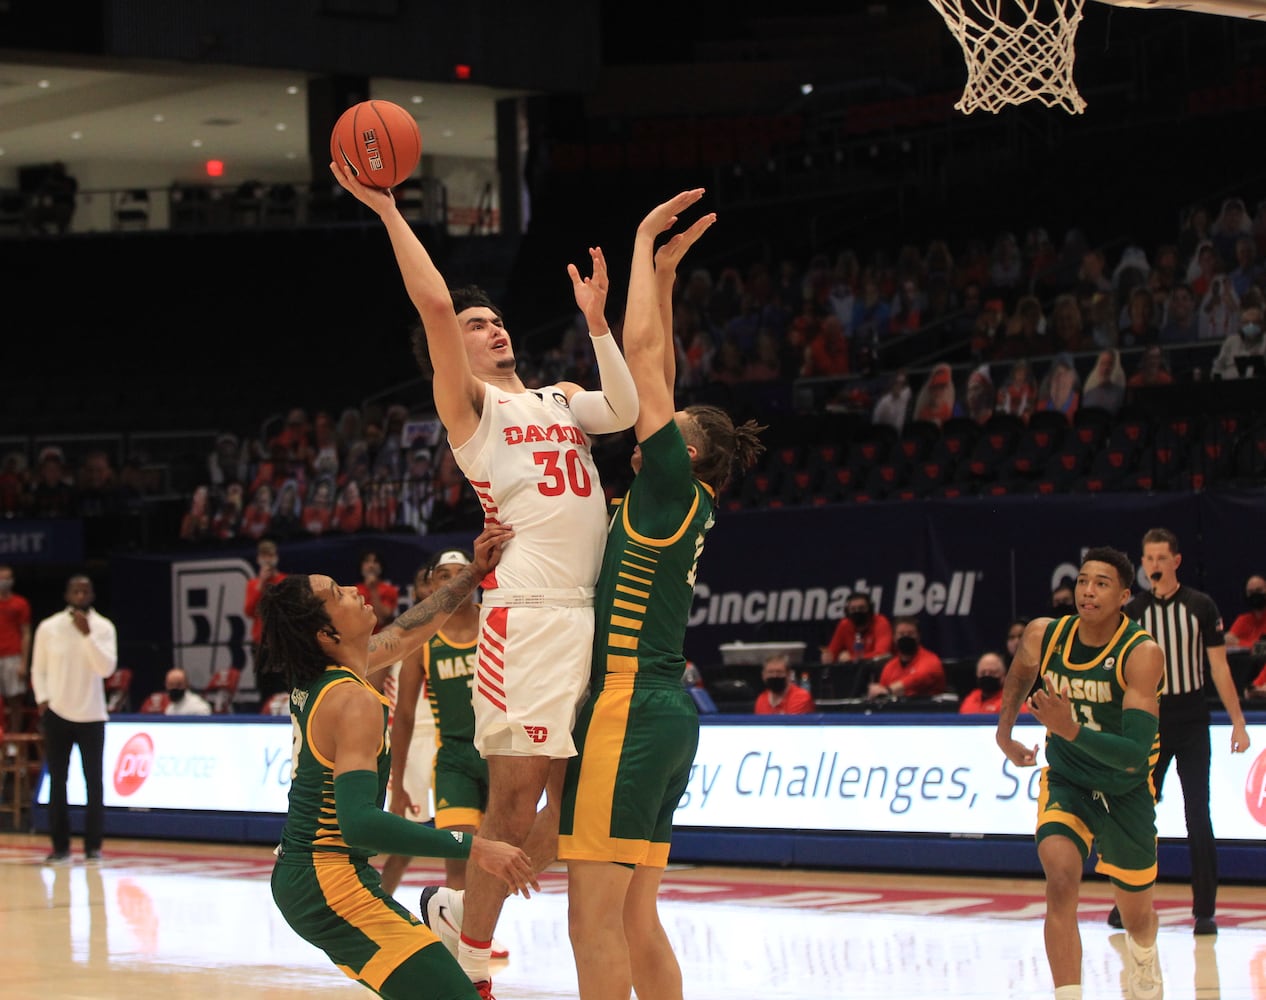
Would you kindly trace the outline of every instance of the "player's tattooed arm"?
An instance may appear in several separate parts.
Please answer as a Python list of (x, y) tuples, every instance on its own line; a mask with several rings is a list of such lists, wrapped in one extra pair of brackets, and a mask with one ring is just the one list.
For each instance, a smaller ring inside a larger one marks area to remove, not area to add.
[(388, 666), (419, 648), (434, 635), (453, 612), (464, 602), (499, 561), (503, 547), (513, 536), (512, 528), (502, 525), (488, 525), (475, 542), (473, 562), (425, 599), (401, 615), (391, 625), (370, 637), (367, 668), (370, 673)]

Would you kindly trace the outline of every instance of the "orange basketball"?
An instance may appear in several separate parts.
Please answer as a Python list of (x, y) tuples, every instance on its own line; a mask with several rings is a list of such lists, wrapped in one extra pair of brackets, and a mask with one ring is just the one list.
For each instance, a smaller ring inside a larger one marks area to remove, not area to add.
[(418, 165), (421, 153), (421, 140), (419, 127), (413, 116), (399, 105), (383, 100), (369, 100), (352, 105), (339, 117), (332, 131), (330, 145), (332, 158), (336, 163), (348, 165), (361, 183), (374, 188), (391, 188), (408, 178)]

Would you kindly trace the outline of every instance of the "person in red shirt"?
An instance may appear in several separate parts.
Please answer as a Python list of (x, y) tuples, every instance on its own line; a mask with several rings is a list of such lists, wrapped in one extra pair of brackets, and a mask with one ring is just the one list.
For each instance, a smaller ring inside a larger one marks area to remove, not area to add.
[(875, 612), (870, 596), (861, 592), (854, 592), (848, 597), (845, 607), (845, 616), (837, 625), (828, 646), (822, 648), (822, 660), (823, 664), (840, 663), (882, 656), (891, 656), (893, 651), (893, 638), (892, 625), (886, 616)]
[[(253, 663), (258, 665), (261, 639), (262, 620), (258, 613), (260, 599), (265, 591), (285, 579), (287, 575), (278, 569), (279, 555), (277, 545), (273, 540), (265, 538), (258, 541), (256, 557), (258, 568), (258, 575), (247, 581), (243, 612), (246, 617), (251, 623), (251, 636)], [(256, 682), (258, 686), (263, 680), (257, 673)], [(261, 690), (261, 696), (265, 693)]]
[(764, 689), (755, 702), (754, 714), (809, 714), (817, 711), (812, 695), (798, 686), (791, 679), (788, 659), (784, 654), (767, 659), (762, 668), (762, 679)]
[(392, 622), (396, 616), (399, 600), (399, 588), (384, 578), (383, 565), (377, 553), (371, 550), (362, 553), (360, 563), (362, 581), (357, 584), (357, 590), (372, 607), (377, 618), (376, 633)]
[[(1008, 668), (1005, 660), (1000, 654), (993, 652), (986, 652), (977, 660), (976, 675), (977, 686), (960, 702), (959, 714), (999, 714), (1002, 701), (1002, 690)], [(1021, 712), (1029, 712), (1028, 703), (1021, 704)]]
[(1266, 577), (1254, 575), (1248, 578), (1245, 585), (1245, 598), (1249, 610), (1236, 618), (1225, 636), (1227, 649), (1249, 649), (1257, 642), (1266, 640)]
[(912, 697), (931, 697), (945, 692), (947, 684), (943, 663), (939, 655), (921, 646), (918, 620), (913, 617), (898, 617), (894, 624), (894, 643), (897, 653), (884, 667), (878, 681), (868, 685), (868, 699)]
[[(31, 619), (31, 608), (27, 599), (14, 591), (14, 572), (9, 565), (0, 565), (0, 693), (8, 707), (10, 732), (21, 733), (24, 727), (25, 698), (32, 638)], [(0, 732), (4, 721), (0, 720)]]

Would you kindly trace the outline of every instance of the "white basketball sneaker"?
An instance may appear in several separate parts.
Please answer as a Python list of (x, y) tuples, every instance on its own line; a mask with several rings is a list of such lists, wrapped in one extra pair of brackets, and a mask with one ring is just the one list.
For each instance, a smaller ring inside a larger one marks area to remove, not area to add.
[(445, 886), (428, 886), (422, 892), (419, 903), (419, 913), (424, 923), (436, 934), (447, 949), (456, 959), (460, 941), (463, 906), (462, 893), (456, 892)]
[(1135, 1000), (1158, 1000), (1162, 995), (1162, 981), (1156, 945), (1146, 949), (1139, 946), (1127, 934), (1126, 939), (1129, 962), (1127, 980), (1131, 997)]
[(508, 948), (502, 944), (493, 936), (491, 943), (491, 949), (490, 958), (494, 960), (507, 960), (509, 956)]

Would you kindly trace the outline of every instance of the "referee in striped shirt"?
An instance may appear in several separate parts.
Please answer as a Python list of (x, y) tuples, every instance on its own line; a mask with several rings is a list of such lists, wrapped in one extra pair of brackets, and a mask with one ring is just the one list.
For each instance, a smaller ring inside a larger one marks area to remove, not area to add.
[[(1183, 793), (1192, 878), (1194, 934), (1216, 935), (1217, 856), (1209, 806), (1211, 746), (1209, 731), (1211, 716), (1204, 688), (1210, 677), (1232, 724), (1231, 753), (1244, 753), (1250, 745), (1246, 724), (1227, 659), (1220, 614), (1211, 596), (1179, 583), (1176, 573), (1182, 562), (1178, 537), (1166, 528), (1152, 528), (1143, 535), (1141, 565), (1151, 582), (1151, 592), (1139, 592), (1125, 607), (1125, 614), (1138, 621), (1163, 649), (1166, 665), (1166, 682), (1160, 700), (1159, 728), (1160, 750), (1153, 777), (1157, 800), (1170, 762), (1175, 761)], [(1108, 923), (1120, 927), (1119, 915), (1114, 907)]]

